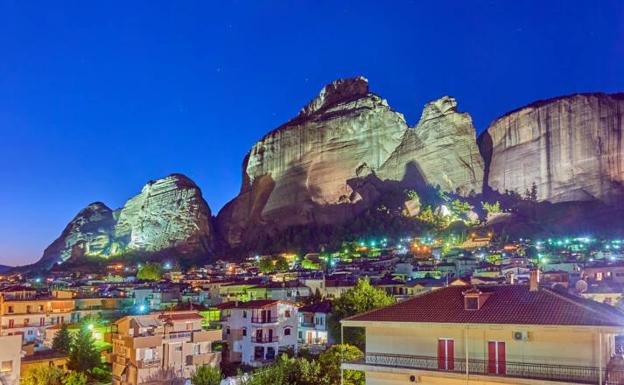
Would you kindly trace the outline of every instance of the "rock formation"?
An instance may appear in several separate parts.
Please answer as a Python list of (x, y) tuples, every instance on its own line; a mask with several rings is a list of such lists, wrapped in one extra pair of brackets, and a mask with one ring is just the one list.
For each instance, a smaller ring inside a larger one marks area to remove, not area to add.
[(48, 266), (65, 261), (71, 257), (93, 256), (108, 257), (132, 251), (147, 253), (154, 253), (166, 250), (173, 250), (180, 255), (191, 254), (209, 254), (213, 251), (214, 237), (211, 222), (211, 212), (195, 183), (184, 175), (173, 174), (165, 178), (150, 182), (143, 187), (141, 193), (127, 201), (123, 208), (113, 212), (110, 208), (99, 202), (91, 204), (81, 211), (70, 223), (61, 234), (45, 251), (39, 263)]
[(40, 261), (40, 263), (50, 266), (55, 263), (64, 261), (73, 256), (80, 255), (107, 255), (110, 251), (115, 221), (113, 217), (113, 211), (101, 202), (96, 202), (89, 205), (78, 213), (65, 228), (59, 237), (51, 244), (46, 248)]
[(509, 113), (494, 121), (479, 141), (489, 169), (487, 184), (497, 192), (514, 191), (522, 195), (535, 184), (538, 200), (547, 200), (551, 202), (578, 201), (597, 199), (611, 204), (623, 196), (624, 166), (624, 151), (622, 140), (624, 128), (624, 94), (576, 94), (537, 102)]
[(253, 146), (243, 162), (243, 183), (240, 194), (220, 212), (217, 221), (220, 233), (230, 245), (237, 245), (257, 231), (300, 224), (340, 223), (365, 208), (382, 193), (374, 182), (396, 181), (410, 186), (425, 183), (438, 185), (446, 191), (481, 192), (483, 169), (470, 117), (456, 112), (454, 99), (447, 97), (428, 105), (417, 128), (409, 128), (402, 114), (392, 110), (384, 99), (368, 91), (368, 81), (360, 77), (333, 81), (291, 121), (269, 133)]
[(412, 163), (417, 165), (420, 176), (427, 185), (438, 186), (444, 191), (456, 192), (464, 196), (471, 192), (480, 193), (482, 188), (484, 171), (484, 165), (476, 141), (476, 132), (469, 114), (457, 112), (457, 103), (454, 98), (446, 96), (426, 104), (419, 122), (414, 128), (406, 131), (402, 141), (393, 154), (386, 162), (379, 174), (390, 179), (405, 179), (406, 166)]

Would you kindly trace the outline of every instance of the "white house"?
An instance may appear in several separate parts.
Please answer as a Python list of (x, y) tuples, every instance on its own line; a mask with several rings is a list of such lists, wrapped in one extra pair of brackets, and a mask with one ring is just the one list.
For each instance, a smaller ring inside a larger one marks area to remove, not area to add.
[(261, 366), (276, 359), (280, 351), (290, 349), (297, 350), (298, 313), (296, 304), (287, 301), (277, 300), (254, 300), (246, 302), (227, 302), (217, 306), (221, 311), (221, 318), (223, 326), (223, 338), (227, 343), (227, 347), (224, 353), (224, 360), (231, 362), (238, 362), (252, 366)]

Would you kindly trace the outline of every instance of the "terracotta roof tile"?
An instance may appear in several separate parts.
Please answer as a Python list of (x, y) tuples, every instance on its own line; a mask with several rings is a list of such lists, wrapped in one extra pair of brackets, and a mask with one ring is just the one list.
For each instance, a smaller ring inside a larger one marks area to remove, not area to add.
[(545, 325), (615, 326), (624, 326), (624, 313), (613, 307), (550, 289), (542, 288), (537, 291), (530, 291), (527, 285), (487, 285), (478, 288), (484, 293), (489, 293), (488, 298), (479, 310), (465, 310), (462, 292), (466, 291), (466, 287), (459, 286), (443, 288), (391, 306), (356, 315), (346, 319), (354, 321), (420, 322), (425, 323), (522, 324)]

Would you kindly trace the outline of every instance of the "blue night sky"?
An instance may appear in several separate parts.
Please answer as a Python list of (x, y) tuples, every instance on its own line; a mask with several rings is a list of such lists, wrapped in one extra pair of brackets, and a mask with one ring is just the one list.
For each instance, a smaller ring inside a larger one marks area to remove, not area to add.
[(460, 109), (471, 114), (480, 132), (497, 116), (535, 100), (582, 91), (624, 92), (624, 1), (389, 1), (219, 1), (128, 1), (76, 2), (0, 0), (0, 263), (21, 264), (35, 261), (78, 211), (92, 201), (102, 201), (113, 208), (119, 207), (148, 181), (179, 171), (196, 180), (214, 213), (239, 192), (243, 155), (263, 134), (294, 116), (329, 80), (363, 74), (369, 79), (372, 91), (385, 97), (393, 108), (405, 114), (410, 125), (416, 123), (426, 102), (446, 94), (457, 97)]

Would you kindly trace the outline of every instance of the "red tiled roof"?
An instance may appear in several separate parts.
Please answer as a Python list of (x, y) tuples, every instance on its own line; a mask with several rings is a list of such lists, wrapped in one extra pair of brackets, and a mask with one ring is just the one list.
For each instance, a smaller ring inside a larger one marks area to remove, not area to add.
[(353, 321), (435, 323), (510, 324), (602, 326), (624, 326), (624, 313), (610, 306), (550, 289), (542, 288), (537, 291), (530, 291), (528, 285), (509, 285), (491, 286), (487, 285), (478, 288), (484, 293), (488, 293), (489, 297), (479, 310), (465, 310), (463, 293), (467, 287), (457, 286), (443, 288), (394, 305), (353, 316), (346, 319)]
[(245, 302), (236, 301), (232, 301), (223, 303), (215, 306), (222, 310), (226, 309), (239, 308), (243, 309), (256, 308), (260, 308), (278, 303), (280, 300), (254, 300)]
[(161, 317), (171, 321), (192, 320), (202, 320), (203, 318), (202, 316), (197, 313), (179, 313), (175, 314), (166, 314), (165, 315)]
[(332, 305), (330, 301), (324, 301), (317, 303), (308, 305), (300, 308), (299, 311), (300, 312), (324, 313), (330, 313)]

